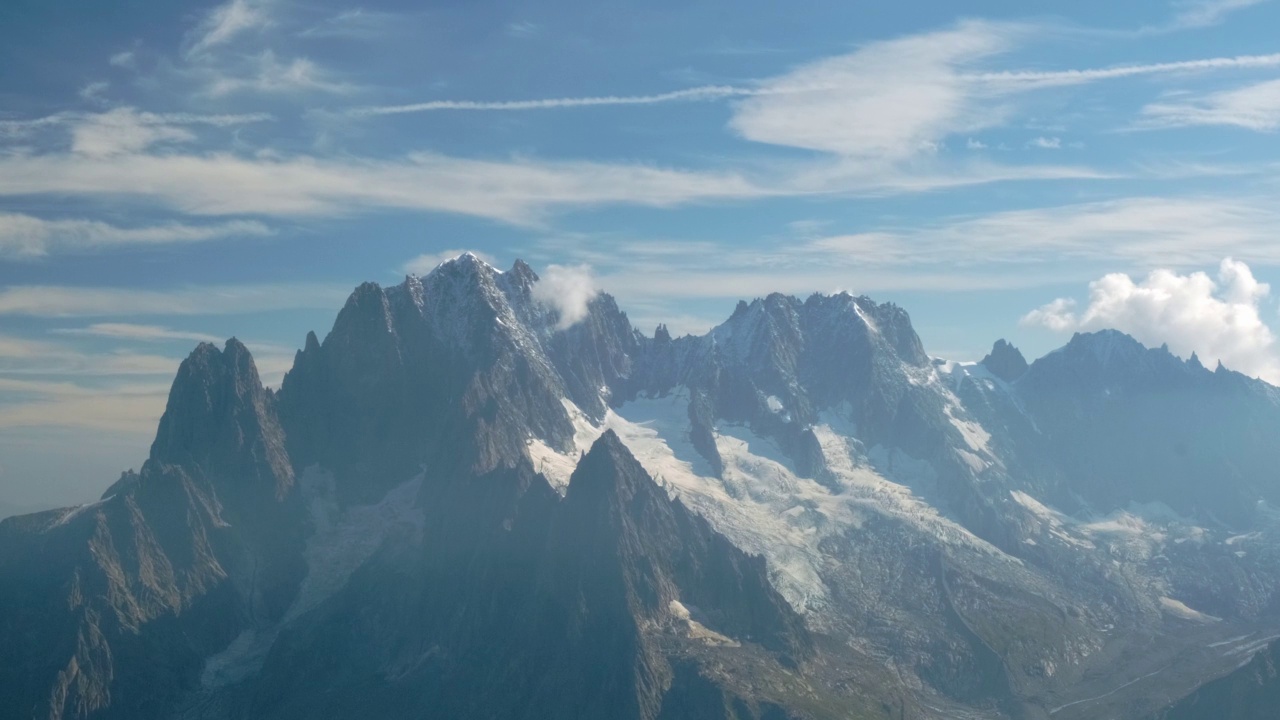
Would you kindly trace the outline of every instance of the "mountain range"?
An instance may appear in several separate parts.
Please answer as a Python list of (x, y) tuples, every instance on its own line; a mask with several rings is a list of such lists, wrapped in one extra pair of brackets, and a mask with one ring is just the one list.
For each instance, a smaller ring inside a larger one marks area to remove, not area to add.
[(1080, 335), (1032, 364), (1004, 340), (977, 364), (930, 358), (902, 308), (847, 294), (756, 298), (703, 336), (637, 331), (609, 294), (596, 294), (578, 319), (542, 299), (536, 273), (522, 261), (503, 273), (468, 253), (391, 288), (367, 282), (352, 293), (323, 342), (311, 332), (278, 390), (265, 388), (243, 343), (200, 344), (179, 368), (147, 462), (117, 479), (97, 503), (0, 520), (0, 716), (19, 718), (594, 718), (664, 720), (821, 718), (1270, 719), (1280, 692), (1273, 659), (1280, 621), (1280, 390), (1261, 381), (1146, 346), (1115, 330)]

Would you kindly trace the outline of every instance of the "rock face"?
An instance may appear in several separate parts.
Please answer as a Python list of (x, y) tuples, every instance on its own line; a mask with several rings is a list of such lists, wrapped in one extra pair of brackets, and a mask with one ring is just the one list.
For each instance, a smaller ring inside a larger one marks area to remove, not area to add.
[(522, 261), (503, 273), (467, 254), (391, 288), (366, 283), (355, 290), (324, 340), (309, 333), (278, 393), (262, 387), (248, 351), (238, 341), (198, 347), (180, 368), (148, 462), (118, 479), (97, 504), (0, 520), (0, 716), (54, 718), (552, 717), (699, 720), (706, 718), (1007, 718), (1176, 717), (1221, 702), (1246, 714), (1269, 701), (1265, 652), (1239, 673), (1226, 675), (1280, 629), (1280, 450), (1280, 390), (1221, 368), (1213, 371), (1113, 332), (1085, 334), (1031, 365), (1004, 340), (979, 364), (929, 359), (904, 310), (850, 294), (756, 298), (705, 335), (673, 338), (664, 326), (645, 337), (606, 294), (593, 298), (583, 320), (565, 328), (556, 310), (537, 301), (537, 275)]

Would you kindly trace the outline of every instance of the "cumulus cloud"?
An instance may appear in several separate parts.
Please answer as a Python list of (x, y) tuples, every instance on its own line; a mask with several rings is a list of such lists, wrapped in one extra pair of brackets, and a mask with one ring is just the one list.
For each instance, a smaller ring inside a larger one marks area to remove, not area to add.
[(1053, 137), (1039, 136), (1029, 141), (1027, 146), (1042, 149), (1059, 149), (1063, 146), (1060, 137)]
[(536, 300), (554, 309), (558, 316), (557, 329), (567, 329), (587, 317), (589, 303), (599, 292), (590, 267), (586, 265), (569, 266), (549, 265), (533, 289), (533, 295)]
[(407, 274), (422, 275), (428, 274), (443, 262), (456, 258), (463, 254), (468, 252), (487, 263), (495, 266), (495, 259), (490, 255), (480, 251), (456, 249), (451, 249), (433, 253), (427, 253), (416, 256), (402, 265), (402, 271)]
[(1171, 351), (1185, 357), (1195, 352), (1208, 366), (1220, 361), (1230, 368), (1274, 382), (1280, 382), (1280, 358), (1276, 351), (1274, 334), (1261, 315), (1262, 302), (1271, 294), (1269, 285), (1257, 281), (1246, 263), (1228, 258), (1221, 261), (1216, 280), (1203, 271), (1183, 275), (1168, 269), (1157, 269), (1138, 282), (1125, 273), (1111, 273), (1090, 284), (1088, 305), (1079, 312), (1071, 299), (1058, 299), (1025, 315), (1022, 323), (1043, 326), (1058, 332), (1096, 330), (1114, 328), (1130, 334), (1149, 346), (1167, 343)]

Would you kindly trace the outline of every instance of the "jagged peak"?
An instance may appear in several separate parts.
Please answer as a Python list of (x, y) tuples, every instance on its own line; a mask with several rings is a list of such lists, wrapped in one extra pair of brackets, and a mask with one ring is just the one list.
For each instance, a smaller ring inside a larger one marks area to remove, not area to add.
[(596, 499), (614, 495), (633, 496), (637, 489), (637, 480), (649, 480), (648, 474), (613, 430), (609, 429), (602, 434), (582, 457), (570, 479), (566, 497), (570, 500), (587, 497)]
[(1103, 365), (1108, 365), (1115, 361), (1135, 358), (1148, 350), (1141, 342), (1126, 333), (1113, 329), (1105, 329), (1091, 332), (1076, 332), (1062, 350), (1069, 353), (1087, 355)]
[(444, 260), (425, 276), (429, 278), (435, 275), (461, 272), (466, 273), (483, 273), (489, 275), (502, 274), (502, 271), (487, 262), (471, 251), (466, 251), (455, 257)]
[(1002, 338), (994, 343), (991, 351), (981, 360), (981, 364), (997, 377), (1008, 382), (1012, 382), (1025, 374), (1029, 366), (1020, 350)]
[(509, 276), (518, 282), (522, 285), (530, 287), (538, 282), (540, 278), (530, 265), (521, 259), (516, 259), (512, 267), (505, 275)]
[(178, 369), (150, 451), (150, 463), (190, 466), (211, 474), (229, 477), (255, 478), (272, 483), (271, 489), (279, 497), (292, 483), (292, 472), (283, 450), (283, 443), (271, 397), (262, 385), (251, 353), (243, 343), (234, 337), (227, 340), (222, 351), (210, 343), (200, 343)]
[(200, 342), (180, 365), (171, 390), (171, 397), (174, 390), (180, 382), (190, 382), (194, 380), (209, 380), (224, 375), (233, 380), (242, 379), (252, 384), (260, 384), (255, 362), (249, 349), (236, 337), (231, 337), (225, 341), (223, 349), (219, 349), (216, 344), (209, 342)]

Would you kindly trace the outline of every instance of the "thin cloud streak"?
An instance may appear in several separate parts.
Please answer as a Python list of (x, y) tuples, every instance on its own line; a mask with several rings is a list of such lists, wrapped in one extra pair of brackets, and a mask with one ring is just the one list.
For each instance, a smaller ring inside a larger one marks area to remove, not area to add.
[(373, 116), (451, 110), (482, 111), (513, 111), (627, 105), (642, 105), (684, 101), (708, 101), (744, 97), (773, 91), (731, 86), (715, 85), (696, 87), (649, 95), (621, 96), (617, 95), (551, 98), (523, 100), (496, 101), (440, 100), (402, 105), (361, 107), (349, 112), (355, 116)]
[[(487, 101), (467, 100), (436, 100), (410, 104), (360, 107), (348, 111), (349, 116), (365, 117), (439, 111), (516, 111), (657, 104), (675, 102), (728, 100), (758, 96), (783, 95), (848, 89), (848, 85), (841, 83), (813, 83), (762, 87), (749, 87), (726, 85), (706, 85), (647, 95), (610, 95)], [(1209, 58), (1184, 61), (1125, 65), (1107, 67), (1048, 71), (1002, 71), (960, 74), (957, 79), (982, 84), (1013, 86), (1022, 89), (1071, 85), (1140, 76), (1203, 71), (1280, 67), (1280, 52), (1275, 54)]]
[(165, 290), (143, 290), (131, 288), (26, 285), (0, 288), (0, 315), (40, 317), (180, 316), (221, 315), (304, 309), (328, 309), (339, 307), (350, 293), (350, 286), (316, 283), (291, 284), (194, 286)]
[(137, 227), (123, 227), (96, 220), (66, 219), (50, 220), (22, 214), (0, 212), (0, 258), (20, 259), (124, 247), (138, 247), (198, 243), (234, 237), (268, 237), (274, 232), (264, 224), (254, 221), (236, 221), (205, 225), (174, 223)]
[(964, 77), (975, 82), (1002, 85), (1020, 86), (1025, 88), (1062, 86), (1147, 75), (1237, 69), (1251, 69), (1280, 67), (1280, 53), (1273, 54), (1210, 58), (1184, 61), (1116, 66), (1106, 68), (1061, 70), (1055, 71), (1005, 71), (972, 74)]
[(51, 330), (52, 334), (73, 335), (132, 340), (149, 342), (156, 341), (188, 341), (217, 343), (222, 341), (218, 337), (202, 333), (174, 330), (161, 326), (126, 323), (95, 323), (88, 326), (79, 328), (59, 328)]

